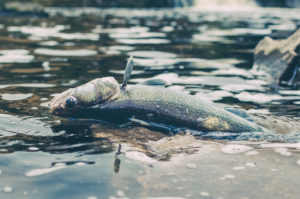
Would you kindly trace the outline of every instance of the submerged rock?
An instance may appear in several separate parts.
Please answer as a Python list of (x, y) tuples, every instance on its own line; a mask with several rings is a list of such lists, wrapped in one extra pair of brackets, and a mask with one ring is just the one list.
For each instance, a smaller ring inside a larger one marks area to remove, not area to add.
[(300, 29), (286, 39), (278, 40), (274, 40), (268, 36), (259, 42), (255, 48), (254, 53), (254, 62), (253, 71), (264, 75), (260, 77), (262, 77), (275, 87), (279, 85), (290, 86), (296, 88), (300, 88), (300, 72), (299, 68), (300, 64)]

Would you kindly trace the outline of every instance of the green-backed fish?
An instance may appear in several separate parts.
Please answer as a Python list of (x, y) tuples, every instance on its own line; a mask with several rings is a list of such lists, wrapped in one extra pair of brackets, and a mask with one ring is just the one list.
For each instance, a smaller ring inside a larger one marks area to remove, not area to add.
[(124, 74), (124, 80), (121, 85), (112, 77), (97, 78), (83, 85), (68, 90), (58, 95), (51, 101), (50, 108), (50, 112), (56, 115), (65, 116), (90, 117), (115, 118), (123, 117), (134, 118), (142, 120), (154, 121), (154, 122), (202, 131), (242, 132), (264, 132), (263, 128), (237, 115), (218, 107), (213, 104), (201, 99), (185, 93), (169, 89), (162, 86), (142, 84), (127, 86), (128, 81), (134, 64), (132, 56), (128, 61)]

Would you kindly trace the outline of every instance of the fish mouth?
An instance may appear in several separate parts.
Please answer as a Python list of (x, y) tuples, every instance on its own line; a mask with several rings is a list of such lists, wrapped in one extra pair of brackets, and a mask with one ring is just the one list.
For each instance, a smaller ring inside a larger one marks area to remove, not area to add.
[(63, 108), (60, 106), (58, 106), (56, 107), (51, 104), (50, 103), (49, 112), (50, 113), (55, 115), (59, 115), (63, 112)]
[(64, 105), (63, 105), (65, 101), (71, 94), (73, 90), (74, 89), (69, 89), (61, 93), (56, 96), (50, 101), (49, 108), (49, 112), (52, 114), (57, 115), (61, 115), (66, 113), (63, 112), (69, 112)]
[(76, 108), (70, 109), (66, 108), (63, 104), (60, 104), (56, 105), (55, 103), (51, 103), (49, 109), (49, 113), (53, 114), (54, 115), (61, 116), (65, 115), (69, 115), (76, 111)]
[(49, 110), (50, 113), (57, 116), (67, 116), (72, 114), (72, 112), (58, 110), (56, 109), (52, 110)]
[(57, 113), (62, 111), (63, 109), (62, 105), (59, 102), (61, 98), (61, 95), (59, 95), (55, 97), (50, 101), (49, 106), (49, 112), (52, 114), (57, 114)]
[(61, 116), (68, 116), (75, 113), (79, 110), (81, 109), (79, 107), (67, 108), (62, 104), (54, 106), (56, 105), (54, 104), (50, 104), (49, 110), (49, 114), (50, 113), (54, 115)]

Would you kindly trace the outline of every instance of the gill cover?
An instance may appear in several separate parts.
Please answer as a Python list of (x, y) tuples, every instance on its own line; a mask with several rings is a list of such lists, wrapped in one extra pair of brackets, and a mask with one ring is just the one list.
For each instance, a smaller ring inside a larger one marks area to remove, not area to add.
[(79, 105), (86, 106), (91, 106), (108, 101), (110, 101), (116, 99), (120, 92), (120, 90), (118, 82), (112, 77), (106, 77), (104, 78), (98, 78), (91, 81), (85, 84), (75, 88), (72, 94), (73, 97), (77, 100), (77, 104)]

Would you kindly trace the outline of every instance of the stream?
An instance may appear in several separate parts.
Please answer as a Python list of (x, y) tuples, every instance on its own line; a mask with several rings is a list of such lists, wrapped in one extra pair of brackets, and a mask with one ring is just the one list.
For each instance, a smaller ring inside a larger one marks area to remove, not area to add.
[[(294, 90), (288, 87), (277, 90), (258, 78), (251, 70), (253, 63), (253, 48), (265, 35), (278, 39), (287, 37), (300, 26), (300, 9), (261, 8), (255, 7), (250, 9), (222, 10), (199, 10), (191, 8), (159, 9), (44, 8), (47, 15), (38, 15), (0, 12), (0, 198), (49, 199), (58, 198), (71, 199), (133, 198), (170, 199), (193, 198), (235, 199), (260, 198), (297, 198), (300, 194), (300, 122), (300, 90)], [(223, 139), (222, 134), (195, 136), (183, 133), (171, 136), (161, 131), (132, 124), (118, 125), (96, 120), (64, 118), (51, 115), (48, 111), (48, 103), (56, 94), (100, 77), (113, 76), (121, 83), (127, 58), (134, 55), (135, 67), (129, 82), (131, 85), (153, 78), (159, 78), (167, 81), (169, 89), (179, 90), (215, 103), (217, 106), (242, 110), (255, 122), (275, 132), (275, 136), (267, 137), (256, 135), (243, 134), (237, 139)]]

